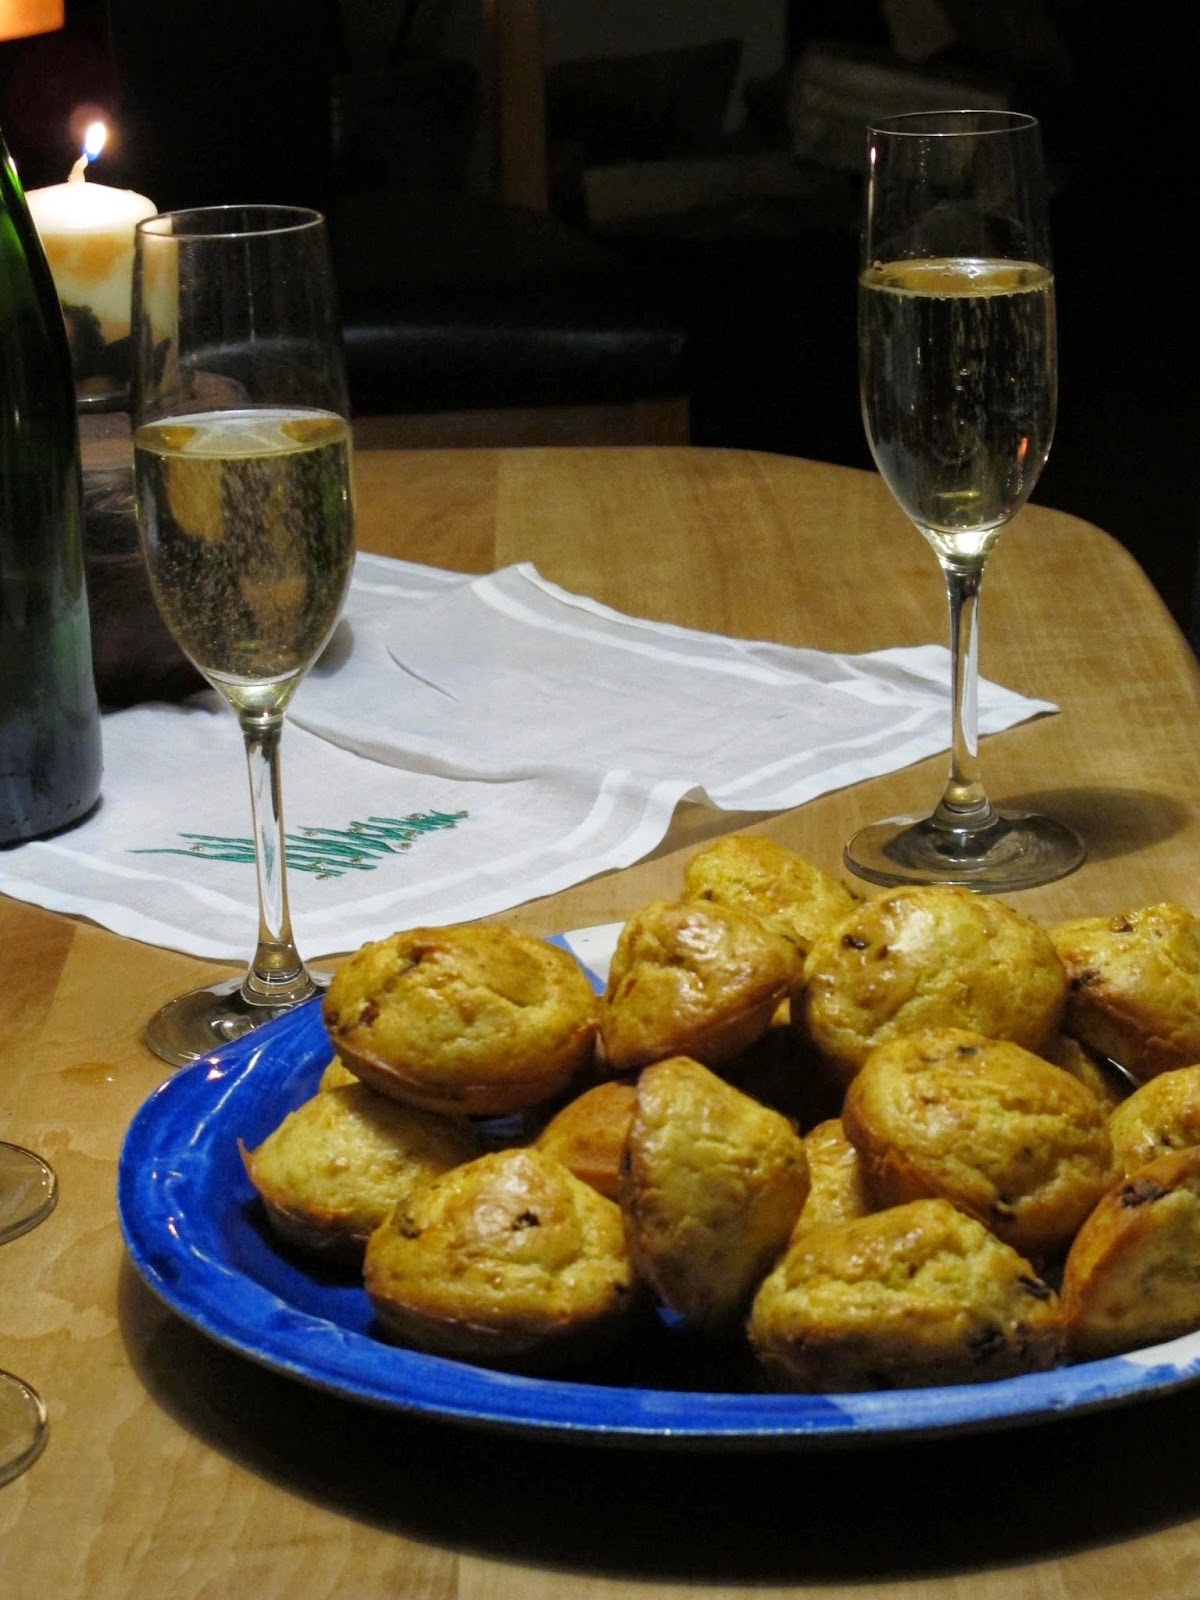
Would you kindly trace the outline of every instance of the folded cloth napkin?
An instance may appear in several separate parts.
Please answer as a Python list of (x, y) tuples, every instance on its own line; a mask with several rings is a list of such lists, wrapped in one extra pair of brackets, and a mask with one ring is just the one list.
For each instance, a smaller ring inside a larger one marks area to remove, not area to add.
[[(561, 772), (586, 773), (597, 788), (607, 779), (676, 786), (678, 796), (726, 809), (771, 811), (790, 808), (825, 792), (908, 764), (947, 747), (950, 720), (948, 651), (938, 645), (844, 656), (707, 634), (626, 616), (546, 582), (529, 564), (431, 585), (417, 604), (396, 605), (397, 593), (375, 561), (365, 569), (351, 648), (311, 674), (295, 700), (291, 718), (310, 731), (370, 758), (413, 770), (488, 781)], [(993, 733), (1054, 706), (981, 683), (978, 727)]]
[[(360, 554), (345, 613), (328, 649), (295, 696), (282, 744), (291, 908), (299, 947), (310, 956), (348, 949), (401, 928), (492, 914), (641, 858), (661, 840), (680, 801), (690, 800), (741, 811), (778, 810), (945, 749), (948, 735), (948, 652), (935, 646), (842, 656), (714, 636), (627, 617), (550, 585), (527, 565), (475, 579)], [(104, 718), (105, 779), (100, 808), (66, 834), (0, 851), (0, 892), (83, 916), (126, 935), (203, 956), (245, 959), (254, 943), (257, 890), (237, 724), (213, 691), (177, 705), (148, 704), (111, 713)], [(980, 683), (980, 731), (996, 731), (1055, 707)]]

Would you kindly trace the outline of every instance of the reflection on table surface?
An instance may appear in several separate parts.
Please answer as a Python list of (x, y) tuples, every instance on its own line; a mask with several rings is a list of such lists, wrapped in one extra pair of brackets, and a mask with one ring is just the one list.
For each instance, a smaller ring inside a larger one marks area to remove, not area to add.
[[(1192, 1597), (1200, 1542), (1200, 1475), (1193, 1463), (1200, 1390), (1032, 1428), (846, 1451), (745, 1455), (550, 1444), (375, 1413), (262, 1370), (197, 1334), (158, 1304), (125, 1259), (112, 1197), (123, 1130), (166, 1071), (139, 1043), (142, 1023), (158, 1003), (215, 968), (13, 900), (0, 905), (7, 978), (0, 1001), (3, 1055), (0, 1135), (36, 1147), (58, 1170), (62, 1199), (48, 1222), (0, 1251), (0, 1366), (19, 1371), (45, 1395), (53, 1432), (42, 1460), (0, 1494), (5, 1597), (414, 1595), (524, 1600), (568, 1594), (640, 1600), (673, 1592), (948, 1596)], [(846, 651), (940, 640), (943, 599), (926, 551), (873, 475), (778, 457), (722, 451), (612, 449), (361, 455), (358, 463), (360, 546), (469, 572), (529, 559), (548, 579), (625, 611), (729, 633)], [(1075, 876), (1012, 900), (1042, 920), (1192, 896), (1200, 845), (1200, 695), (1192, 655), (1135, 564), (1106, 534), (1035, 505), (1020, 514), (997, 551), (986, 581), (983, 673), (1023, 693), (1054, 698), (1061, 712), (985, 741), (994, 800), (1050, 811), (1086, 834), (1090, 859)], [(506, 919), (538, 933), (617, 920), (648, 899), (676, 893), (683, 858), (710, 836), (751, 825), (835, 869), (844, 837), (862, 820), (921, 807), (940, 784), (941, 758), (777, 816), (753, 819), (686, 807), (654, 858), (516, 911)]]

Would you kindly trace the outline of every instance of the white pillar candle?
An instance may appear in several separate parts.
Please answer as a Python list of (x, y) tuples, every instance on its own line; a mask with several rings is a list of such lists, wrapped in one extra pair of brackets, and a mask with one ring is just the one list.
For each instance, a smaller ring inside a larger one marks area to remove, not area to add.
[(26, 199), (45, 251), (58, 294), (65, 311), (90, 311), (98, 321), (102, 341), (108, 345), (128, 336), (130, 329), (134, 231), (138, 222), (158, 212), (154, 203), (141, 194), (85, 181), (88, 152), (75, 165), (67, 182), (27, 192)]

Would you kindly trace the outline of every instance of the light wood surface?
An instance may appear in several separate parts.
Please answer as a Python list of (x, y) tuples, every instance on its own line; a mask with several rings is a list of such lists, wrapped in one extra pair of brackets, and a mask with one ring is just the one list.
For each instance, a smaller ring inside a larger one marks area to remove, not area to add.
[[(1031, 1429), (851, 1451), (747, 1455), (601, 1449), (495, 1436), (376, 1414), (290, 1383), (217, 1348), (158, 1305), (126, 1262), (113, 1207), (119, 1143), (133, 1112), (167, 1072), (139, 1043), (140, 1024), (161, 1001), (219, 968), (10, 900), (0, 900), (0, 1134), (39, 1149), (59, 1170), (62, 1200), (47, 1223), (0, 1250), (0, 1362), (38, 1386), (50, 1408), (52, 1439), (35, 1468), (0, 1492), (0, 1595), (6, 1600), (304, 1600), (409, 1596), (427, 1600), (661, 1600), (668, 1595), (984, 1600), (1192, 1600), (1200, 1590), (1200, 1394), (1195, 1392)], [(765, 455), (680, 449), (366, 453), (357, 462), (362, 547), (471, 572), (528, 559), (548, 578), (624, 610), (683, 625), (851, 651), (942, 639), (944, 602), (935, 562), (873, 475)], [(1011, 901), (1045, 920), (1174, 898), (1200, 909), (1200, 681), (1189, 650), (1133, 561), (1105, 534), (1065, 515), (1030, 506), (1003, 537), (984, 585), (982, 669), (1017, 690), (1058, 700), (1062, 712), (983, 742), (984, 767), (995, 800), (1043, 807), (1083, 830), (1092, 855), (1075, 877)], [(513, 912), (509, 920), (539, 933), (617, 919), (654, 895), (675, 893), (684, 856), (706, 837), (749, 824), (832, 868), (857, 823), (932, 803), (945, 768), (939, 759), (765, 820), (687, 809), (653, 859)]]

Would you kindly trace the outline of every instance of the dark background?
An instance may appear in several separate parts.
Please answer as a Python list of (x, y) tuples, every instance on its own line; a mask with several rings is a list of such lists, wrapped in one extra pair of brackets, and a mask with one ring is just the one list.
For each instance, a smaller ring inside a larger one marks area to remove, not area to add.
[[(1060, 327), (1060, 408), (1056, 443), (1034, 499), (1078, 514), (1113, 533), (1138, 559), (1193, 643), (1200, 502), (1200, 404), (1197, 397), (1192, 234), (1197, 185), (1192, 128), (1200, 34), (1192, 1), (940, 0), (957, 37), (920, 69), (986, 85), (1042, 118), (1055, 184), (1053, 207)], [(348, 196), (373, 196), (379, 212), (397, 216), (434, 194), (480, 190), (488, 103), (476, 45), (429, 0), (396, 4), (386, 52), (366, 69), (350, 60), (343, 9), (332, 0), (73, 0), (63, 32), (0, 46), (0, 122), (27, 188), (64, 180), (93, 110), (112, 118), (116, 137), (92, 176), (151, 195), (159, 207), (262, 198), (336, 208)], [(854, 311), (859, 181), (853, 174), (799, 161), (792, 189), (615, 223), (589, 217), (581, 175), (590, 164), (787, 150), (789, 71), (816, 45), (869, 61), (896, 60), (884, 7), (852, 0), (789, 5), (787, 68), (773, 80), (745, 85), (742, 122), (729, 134), (704, 97), (724, 69), (716, 52), (659, 58), (622, 72), (552, 71), (547, 86), (552, 208), (562, 228), (600, 240), (648, 282), (663, 313), (685, 326), (693, 442), (774, 450), (869, 467), (855, 390)], [(1113, 647), (1119, 652), (1121, 617), (1113, 615)], [(403, 314), (403, 275), (397, 275), (397, 314)]]

